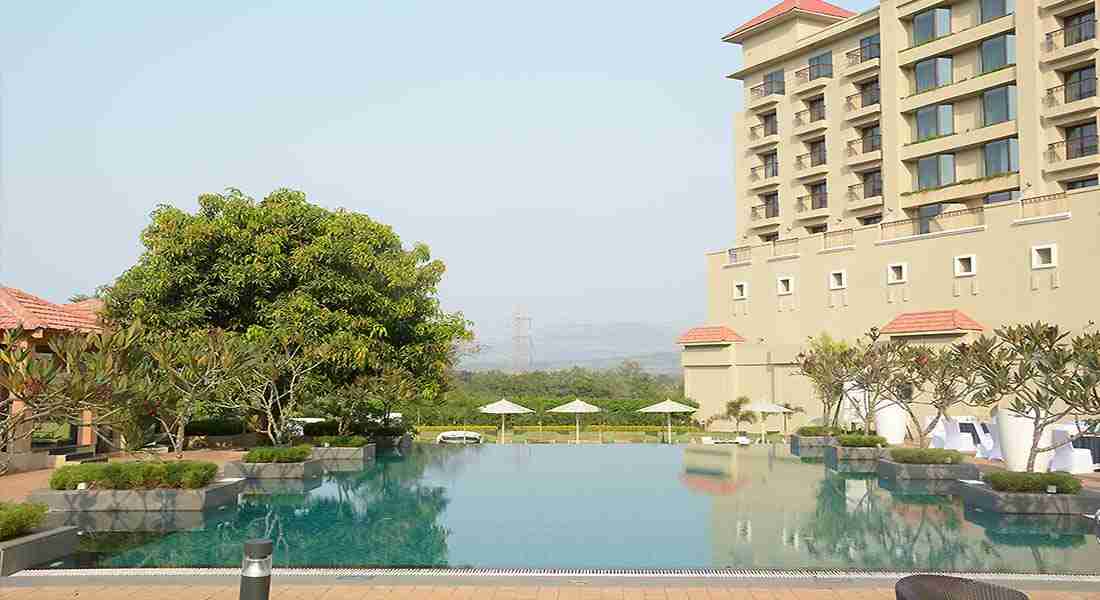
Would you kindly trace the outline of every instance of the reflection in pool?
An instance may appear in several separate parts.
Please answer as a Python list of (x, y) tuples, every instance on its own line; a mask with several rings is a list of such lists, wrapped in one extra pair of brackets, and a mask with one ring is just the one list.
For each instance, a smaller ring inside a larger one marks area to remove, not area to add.
[(671, 568), (716, 567), (788, 569), (803, 568), (1100, 573), (1100, 546), (1091, 538), (1089, 521), (1075, 517), (1034, 519), (968, 511), (942, 487), (898, 484), (859, 476), (831, 474), (821, 464), (801, 461), (779, 446), (757, 447), (628, 445), (446, 446), (418, 445), (404, 455), (384, 455), (366, 469), (331, 471), (322, 480), (263, 486), (242, 496), (240, 505), (185, 518), (159, 514), (71, 515), (71, 522), (85, 529), (81, 552), (54, 567), (158, 567), (237, 566), (242, 540), (263, 535), (276, 541), (275, 565), (322, 567), (414, 566), (566, 568)]

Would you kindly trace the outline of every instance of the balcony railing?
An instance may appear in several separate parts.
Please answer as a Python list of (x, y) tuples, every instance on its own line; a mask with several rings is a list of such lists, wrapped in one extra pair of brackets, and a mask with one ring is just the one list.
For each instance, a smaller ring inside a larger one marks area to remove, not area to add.
[(1046, 52), (1050, 52), (1092, 39), (1095, 39), (1096, 19), (1087, 21), (1083, 21), (1062, 29), (1047, 33), (1044, 45)]
[(877, 151), (881, 149), (881, 134), (871, 134), (852, 140), (848, 142), (848, 149), (849, 155), (854, 156)]
[(751, 219), (754, 221), (775, 218), (779, 216), (779, 208), (777, 204), (771, 203), (754, 206), (751, 208)]
[(1097, 135), (1086, 135), (1084, 136), (1070, 138), (1060, 142), (1053, 143), (1048, 146), (1047, 159), (1050, 162), (1057, 162), (1092, 155), (1096, 155), (1100, 150), (1100, 146)]
[(1091, 97), (1097, 96), (1097, 78), (1089, 78), (1071, 82), (1064, 85), (1047, 89), (1046, 100), (1047, 106), (1056, 106), (1059, 104), (1068, 104), (1075, 101)]
[(815, 167), (826, 163), (826, 152), (824, 148), (805, 154), (796, 157), (796, 168), (799, 170)]
[(1065, 192), (1029, 198), (1020, 199), (1021, 218), (1030, 218), (1048, 216), (1068, 212), (1068, 199), (1066, 194)]
[(847, 52), (846, 55), (849, 66), (854, 66), (873, 59), (880, 57), (880, 43), (870, 43), (872, 44), (861, 45), (860, 47)]
[(756, 166), (751, 169), (751, 174), (753, 179), (756, 180), (766, 179), (778, 176), (779, 172), (777, 162), (773, 163), (766, 163)]
[(796, 255), (799, 253), (799, 249), (798, 238), (789, 238), (782, 240), (776, 240), (772, 242), (772, 256), (776, 257)]
[(828, 201), (827, 192), (817, 192), (800, 197), (796, 206), (797, 212), (803, 212), (813, 210), (823, 209), (828, 207)]
[(766, 81), (765, 82), (754, 87), (750, 88), (750, 95), (752, 99), (757, 99), (772, 95), (784, 95), (785, 91), (784, 81)]
[(794, 73), (796, 82), (800, 84), (815, 80), (820, 78), (827, 77), (831, 78), (833, 75), (833, 69), (832, 64), (813, 64), (799, 70)]
[(727, 251), (729, 264), (741, 264), (751, 262), (751, 256), (752, 246), (742, 246), (744, 247), (731, 248)]
[(761, 139), (778, 133), (778, 126), (776, 122), (772, 121), (750, 127), (750, 139), (756, 140), (757, 139)]
[(827, 250), (831, 249), (854, 246), (855, 244), (853, 228), (825, 232), (823, 236), (823, 248)]
[(882, 240), (896, 239), (919, 235), (949, 231), (984, 225), (984, 211), (982, 207), (946, 212), (930, 217), (915, 218), (883, 223), (880, 225)]
[(806, 110), (801, 111), (794, 113), (794, 123), (796, 126), (824, 120), (826, 116), (826, 112), (824, 104), (821, 104), (812, 106), (812, 107)]
[(849, 111), (857, 110), (871, 106), (876, 105), (880, 103), (880, 88), (876, 86), (867, 90), (862, 90), (858, 93), (851, 95), (846, 98), (846, 106)]
[(848, 191), (848, 196), (849, 202), (858, 202), (863, 200), (882, 196), (883, 192), (883, 188), (881, 180), (870, 184), (862, 183), (849, 186)]

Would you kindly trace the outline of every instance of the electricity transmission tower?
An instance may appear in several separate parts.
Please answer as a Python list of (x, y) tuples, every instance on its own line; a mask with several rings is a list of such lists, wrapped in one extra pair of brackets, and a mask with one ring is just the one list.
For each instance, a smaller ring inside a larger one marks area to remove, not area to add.
[(513, 372), (520, 373), (529, 371), (532, 366), (533, 343), (531, 333), (531, 319), (522, 308), (517, 307), (513, 315), (513, 353), (512, 360)]

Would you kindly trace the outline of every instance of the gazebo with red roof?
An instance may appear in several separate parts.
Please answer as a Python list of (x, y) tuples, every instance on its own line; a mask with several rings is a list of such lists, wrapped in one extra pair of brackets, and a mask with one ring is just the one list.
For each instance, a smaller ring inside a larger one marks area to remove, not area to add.
[(899, 314), (879, 331), (883, 334), (894, 336), (925, 335), (963, 335), (973, 332), (985, 331), (985, 327), (958, 309), (946, 310), (912, 312)]

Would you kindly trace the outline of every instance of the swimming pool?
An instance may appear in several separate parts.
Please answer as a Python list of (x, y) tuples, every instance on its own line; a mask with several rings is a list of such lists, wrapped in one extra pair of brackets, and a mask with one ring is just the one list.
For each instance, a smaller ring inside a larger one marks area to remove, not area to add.
[(887, 482), (829, 473), (822, 464), (804, 463), (779, 446), (539, 445), (416, 446), (405, 455), (383, 454), (367, 469), (330, 473), (317, 481), (289, 481), (243, 497), (239, 505), (216, 511), (159, 518), (157, 528), (178, 531), (138, 532), (153, 521), (143, 514), (100, 515), (82, 537), (80, 553), (50, 566), (69, 568), (172, 567), (234, 567), (239, 565), (242, 540), (267, 536), (276, 541), (275, 566), (312, 567), (655, 568), (842, 569), (1100, 574), (1100, 549), (1085, 518), (1008, 518), (967, 510), (952, 496), (930, 494), (920, 489), (892, 489)]

